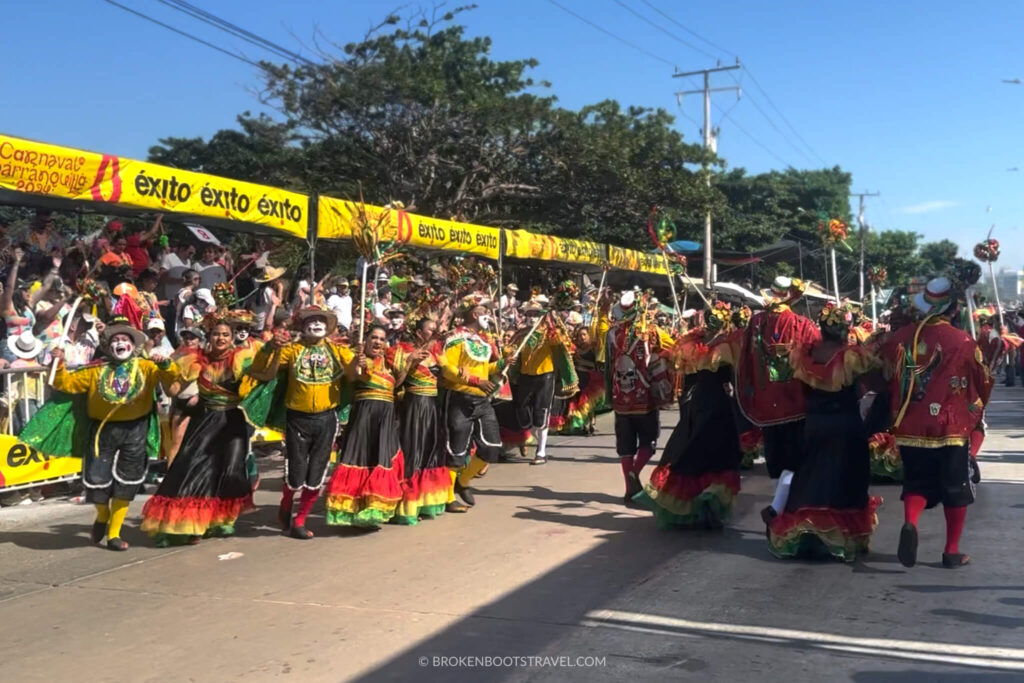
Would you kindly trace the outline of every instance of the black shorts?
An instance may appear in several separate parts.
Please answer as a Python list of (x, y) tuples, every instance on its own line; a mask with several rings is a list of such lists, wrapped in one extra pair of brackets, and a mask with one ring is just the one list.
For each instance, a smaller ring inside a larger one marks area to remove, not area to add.
[(900, 453), (904, 470), (903, 496), (909, 493), (917, 494), (926, 497), (928, 509), (940, 504), (951, 507), (961, 507), (973, 503), (975, 499), (974, 485), (971, 480), (969, 445), (928, 448), (900, 446)]
[(339, 423), (336, 408), (316, 413), (308, 413), (288, 409), (286, 413), (285, 454), (285, 482), (291, 490), (303, 489), (318, 490), (323, 486), (334, 442), (337, 435)]
[(660, 426), (659, 411), (655, 410), (645, 414), (615, 414), (615, 430), (617, 455), (626, 457), (635, 455), (640, 448), (650, 448), (653, 454), (660, 432)]
[(497, 419), (493, 408), (488, 397), (472, 395), (456, 391), (447, 391), (445, 398), (446, 447), (446, 466), (455, 469), (463, 467), (468, 463), (472, 446), (476, 445), (476, 456), (486, 462), (496, 462), (501, 452), (502, 443)]
[(518, 382), (513, 389), (513, 400), (520, 429), (547, 427), (554, 395), (555, 384), (554, 373), (546, 373), (538, 375), (532, 375), (520, 374)]
[(146, 477), (148, 462), (147, 438), (150, 424), (150, 414), (136, 420), (117, 422), (107, 422), (100, 430), (101, 421), (93, 420), (88, 439), (88, 448), (83, 459), (82, 481), (86, 489), (86, 500), (92, 503), (105, 504), (112, 498), (132, 501)]

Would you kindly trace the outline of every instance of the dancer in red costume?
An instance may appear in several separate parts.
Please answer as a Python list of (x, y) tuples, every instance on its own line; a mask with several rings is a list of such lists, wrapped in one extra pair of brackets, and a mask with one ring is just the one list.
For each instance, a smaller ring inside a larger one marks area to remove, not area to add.
[(619, 301), (624, 317), (609, 331), (607, 371), (610, 375), (612, 405), (615, 416), (616, 447), (625, 481), (625, 504), (632, 504), (632, 498), (642, 490), (639, 478), (640, 472), (653, 455), (660, 430), (659, 410), (672, 401), (672, 384), (662, 355), (672, 343), (649, 318), (645, 299), (637, 303), (635, 292), (627, 291)]
[(739, 345), (735, 375), (740, 409), (750, 422), (762, 428), (765, 459), (769, 475), (779, 480), (773, 502), (762, 510), (762, 518), (766, 525), (785, 508), (790, 484), (799, 464), (806, 406), (804, 385), (795, 378), (789, 360), (789, 349), (796, 344), (811, 344), (820, 340), (819, 330), (810, 320), (794, 312), (791, 307), (802, 295), (804, 287), (802, 282), (779, 276), (772, 285), (770, 302), (767, 309), (754, 315)]
[(906, 522), (901, 530), (898, 555), (903, 566), (912, 567), (916, 563), (918, 544), (918, 521), (922, 510), (943, 503), (946, 520), (946, 542), (942, 557), (943, 567), (956, 568), (967, 564), (970, 558), (958, 549), (968, 506), (974, 501), (974, 487), (970, 477), (969, 450), (971, 435), (981, 419), (992, 388), (992, 379), (984, 363), (977, 343), (966, 333), (953, 327), (950, 321), (958, 312), (958, 294), (948, 278), (934, 278), (913, 302), (924, 319), (920, 323), (905, 326), (886, 340), (881, 352), (890, 384), (894, 417), (892, 431), (904, 464), (903, 498)]

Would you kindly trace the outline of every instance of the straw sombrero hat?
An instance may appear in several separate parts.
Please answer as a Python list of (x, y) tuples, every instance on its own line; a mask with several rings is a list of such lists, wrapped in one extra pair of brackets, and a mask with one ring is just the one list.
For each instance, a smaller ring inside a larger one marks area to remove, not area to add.
[(142, 347), (148, 339), (143, 332), (132, 325), (126, 317), (120, 316), (116, 316), (104, 329), (101, 336), (101, 344), (105, 347), (109, 346), (111, 339), (115, 336), (121, 334), (128, 335), (132, 340), (136, 347)]
[(283, 276), (287, 268), (268, 266), (259, 271), (252, 278), (254, 282), (265, 283), (275, 280)]

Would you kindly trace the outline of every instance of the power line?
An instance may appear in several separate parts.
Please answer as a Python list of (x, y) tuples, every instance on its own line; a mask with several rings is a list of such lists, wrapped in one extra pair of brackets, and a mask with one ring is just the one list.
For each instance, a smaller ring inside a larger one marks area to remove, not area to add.
[(261, 69), (265, 68), (260, 64), (243, 56), (225, 49), (151, 17), (119, 3), (114, 0), (104, 0), (105, 2), (176, 33), (196, 42), (202, 44), (226, 55)]
[(719, 46), (677, 21), (647, 0), (640, 0), (642, 2), (667, 20), (720, 52), (735, 57), (739, 57), (736, 54)]
[(716, 56), (689, 42), (682, 39), (675, 34), (647, 18), (620, 0), (614, 0), (617, 4), (635, 16), (654, 28), (667, 35), (678, 42), (712, 59), (716, 59)]
[[(747, 98), (755, 108), (779, 135), (802, 156), (810, 161), (811, 159), (806, 152), (793, 142), (776, 124), (761, 107), (753, 97), (748, 94)], [(739, 83), (734, 77), (734, 82)]]
[(548, 2), (593, 28), (623, 44), (654, 59), (669, 66), (675, 67), (674, 63), (605, 29), (568, 8), (562, 5), (555, 0), (548, 0)]
[[(764, 97), (769, 106), (774, 110), (793, 134), (820, 163), (826, 166), (829, 165), (804, 138), (783, 113), (775, 103), (750, 69), (744, 64), (743, 69), (750, 78), (754, 85)], [(656, 6), (648, 0), (639, 0), (671, 23), (724, 54), (738, 58), (737, 54), (709, 40), (700, 34), (679, 22)], [(766, 119), (781, 135), (785, 136), (775, 123), (771, 120), (753, 98), (749, 98), (751, 102)], [(806, 158), (810, 158), (801, 150), (796, 150)], [(787, 139), (788, 144), (794, 144)]]
[[(745, 129), (733, 118), (730, 125), (738, 130), (742, 133), (759, 147), (784, 165), (790, 167), (794, 165), (788, 162), (761, 142)], [(725, 113), (720, 106), (716, 104), (714, 106), (721, 112)]]
[(787, 126), (793, 133), (816, 158), (824, 165), (828, 165), (821, 156), (816, 153), (815, 151), (800, 134), (771, 99), (766, 90), (762, 87), (748, 67), (744, 65), (743, 69), (757, 88), (764, 96), (769, 105), (773, 108)]
[(227, 33), (268, 51), (287, 60), (312, 66), (314, 62), (274, 42), (240, 27), (235, 24), (182, 0), (157, 0), (161, 3)]

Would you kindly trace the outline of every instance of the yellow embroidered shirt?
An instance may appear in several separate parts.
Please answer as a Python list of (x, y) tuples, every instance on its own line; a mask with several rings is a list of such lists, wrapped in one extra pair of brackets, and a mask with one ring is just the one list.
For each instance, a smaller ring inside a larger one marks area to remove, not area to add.
[(442, 385), (445, 389), (482, 397), (486, 393), (478, 386), (480, 382), (487, 380), (493, 375), (501, 371), (504, 364), (501, 360), (492, 363), (492, 347), (479, 335), (465, 328), (460, 328), (445, 341), (444, 352), (440, 357)]
[[(284, 403), (288, 409), (308, 413), (317, 413), (337, 408), (340, 402), (340, 384), (346, 365), (352, 361), (354, 355), (350, 348), (325, 340), (309, 346), (301, 341), (288, 344), (280, 348), (279, 369), (287, 372), (287, 384)], [(251, 374), (258, 379), (272, 367), (274, 351), (270, 346), (266, 346), (257, 355), (250, 369)]]
[(107, 363), (83, 368), (69, 372), (61, 362), (54, 378), (54, 387), (60, 391), (73, 394), (87, 393), (87, 411), (90, 418), (97, 420), (107, 420), (111, 422), (125, 422), (143, 418), (153, 410), (155, 392), (158, 382), (166, 388), (179, 377), (178, 366), (172, 361), (164, 370), (148, 359), (135, 358), (120, 364)]

